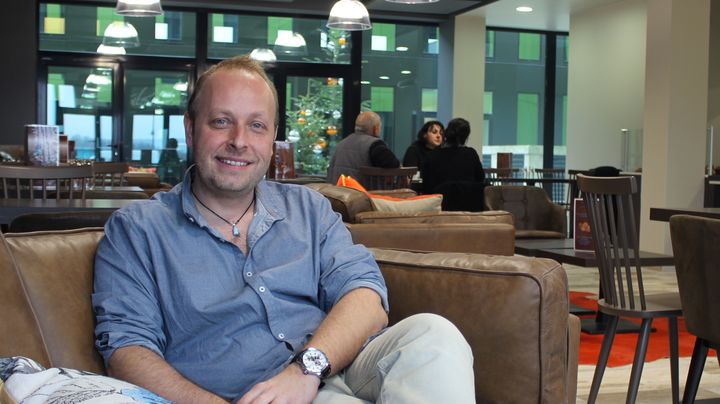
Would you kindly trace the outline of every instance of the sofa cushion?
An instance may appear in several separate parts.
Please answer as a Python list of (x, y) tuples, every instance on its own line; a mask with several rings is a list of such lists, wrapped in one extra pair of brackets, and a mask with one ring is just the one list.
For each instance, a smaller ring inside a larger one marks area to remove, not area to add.
[(78, 404), (83, 403), (144, 403), (163, 404), (171, 402), (146, 389), (121, 380), (89, 372), (66, 368), (53, 368), (47, 369), (33, 360), (25, 357), (0, 358), (0, 400), (4, 403), (12, 404), (24, 402), (50, 402)]
[(442, 194), (425, 195), (421, 195), (408, 198), (398, 198), (369, 194), (371, 197), (371, 201), (375, 211), (381, 212), (402, 213), (435, 212), (440, 212), (443, 198)]
[(94, 332), (95, 318), (90, 301), (93, 285), (94, 256), (98, 242), (103, 236), (103, 230), (95, 229), (9, 234), (1, 235), (0, 260), (0, 305), (4, 312), (4, 321), (0, 322), (0, 357), (15, 356), (26, 356), (36, 360), (46, 367), (63, 367), (74, 368), (101, 374), (105, 371), (102, 359), (94, 347)]

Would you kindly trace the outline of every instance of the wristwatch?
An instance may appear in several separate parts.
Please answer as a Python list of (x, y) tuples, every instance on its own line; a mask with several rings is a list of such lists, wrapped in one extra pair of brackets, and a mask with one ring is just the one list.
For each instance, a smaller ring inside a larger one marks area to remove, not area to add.
[(322, 380), (330, 374), (331, 370), (331, 366), (326, 355), (318, 349), (311, 347), (309, 347), (300, 352), (293, 358), (293, 362), (297, 363), (300, 367), (304, 374), (311, 374), (316, 376)]

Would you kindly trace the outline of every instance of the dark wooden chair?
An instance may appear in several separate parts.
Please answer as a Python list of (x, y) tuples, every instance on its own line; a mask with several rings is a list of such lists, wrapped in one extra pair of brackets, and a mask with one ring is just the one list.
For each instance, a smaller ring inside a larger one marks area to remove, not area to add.
[(94, 162), (93, 165), (95, 185), (100, 186), (119, 186), (124, 185), (125, 179), (125, 175), (129, 170), (129, 164), (126, 162)]
[(418, 167), (383, 168), (363, 166), (358, 169), (360, 174), (364, 179), (364, 185), (367, 190), (383, 190), (405, 188), (409, 188), (412, 178), (418, 171)]
[(600, 276), (600, 287), (603, 295), (598, 301), (598, 310), (609, 317), (588, 400), (589, 404), (595, 403), (620, 318), (633, 318), (642, 320), (629, 385), (626, 402), (635, 403), (653, 321), (656, 318), (667, 318), (669, 326), (670, 362), (673, 403), (677, 403), (679, 398), (678, 367), (678, 317), (682, 315), (679, 293), (646, 294), (643, 283), (642, 270), (639, 259), (639, 240), (632, 197), (639, 191), (634, 177), (593, 177), (577, 174), (577, 182), (584, 199), (589, 218)]
[(696, 336), (696, 340), (683, 396), (683, 403), (694, 403), (709, 348), (715, 349), (720, 363), (720, 295), (716, 292), (720, 286), (720, 247), (720, 220), (684, 215), (675, 215), (670, 218), (670, 230), (679, 289), (686, 327), (689, 332)]
[(91, 165), (80, 166), (43, 167), (34, 166), (0, 165), (0, 181), (2, 186), (3, 198), (28, 199), (85, 199), (86, 188), (93, 177), (93, 169)]

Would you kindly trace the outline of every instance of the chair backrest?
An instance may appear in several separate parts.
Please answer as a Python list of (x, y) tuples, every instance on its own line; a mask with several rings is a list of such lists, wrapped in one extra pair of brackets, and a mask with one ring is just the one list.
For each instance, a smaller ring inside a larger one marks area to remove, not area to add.
[(129, 164), (126, 162), (94, 162), (93, 165), (95, 180), (95, 185), (102, 186), (118, 186), (123, 185), (125, 175), (129, 170)]
[(670, 231), (679, 290), (685, 322), (688, 331), (701, 338), (714, 343), (720, 343), (720, 294), (716, 293), (720, 285), (720, 220), (686, 215), (675, 215), (670, 218)]
[(359, 167), (359, 172), (366, 180), (365, 188), (369, 190), (381, 190), (390, 189), (409, 188), (412, 178), (418, 171), (418, 167), (384, 168), (365, 166)]
[[(492, 185), (515, 184), (520, 185), (524, 185), (524, 181), (522, 181), (523, 174), (523, 170), (520, 168), (485, 168), (484, 171), (486, 178), (487, 182)], [(516, 182), (512, 181), (493, 181), (498, 178), (516, 178), (521, 179)]]
[(582, 193), (589, 219), (600, 276), (601, 286), (605, 294), (606, 303), (624, 309), (647, 309), (639, 256), (639, 241), (632, 196), (638, 192), (636, 180), (633, 176), (613, 177), (594, 177), (577, 174), (577, 181), (579, 189)]
[(48, 199), (49, 192), (56, 199), (85, 199), (85, 190), (93, 176), (93, 166), (73, 166), (51, 167), (0, 165), (0, 183), (3, 193), (3, 198), (8, 199), (12, 198), (19, 199)]
[[(543, 184), (543, 186), (549, 193), (551, 199), (554, 203), (569, 207), (570, 201), (568, 197), (569, 187), (567, 182), (552, 182), (548, 184)], [(565, 169), (561, 168), (539, 168), (534, 170), (535, 177), (541, 179), (567, 179)]]

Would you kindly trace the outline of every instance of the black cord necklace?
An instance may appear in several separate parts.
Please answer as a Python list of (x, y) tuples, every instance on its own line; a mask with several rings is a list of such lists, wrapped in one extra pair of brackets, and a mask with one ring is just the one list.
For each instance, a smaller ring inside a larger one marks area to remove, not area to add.
[(240, 234), (240, 232), (236, 226), (239, 222), (247, 213), (254, 202), (255, 198), (254, 191), (253, 193), (253, 197), (250, 203), (241, 216), (234, 223), (224, 218), (204, 204), (200, 199), (195, 193), (191, 186), (191, 192), (195, 199), (206, 209), (217, 217), (225, 222), (232, 227), (232, 233), (234, 237), (238, 237)]

